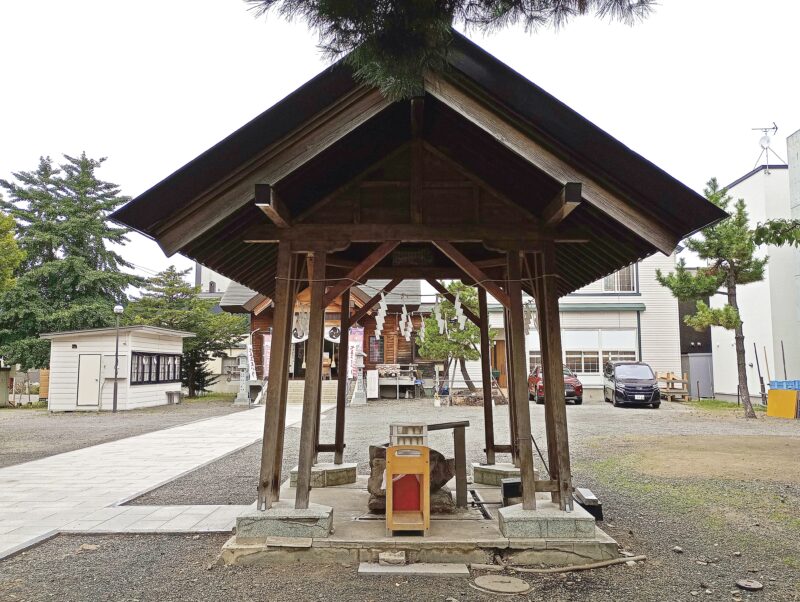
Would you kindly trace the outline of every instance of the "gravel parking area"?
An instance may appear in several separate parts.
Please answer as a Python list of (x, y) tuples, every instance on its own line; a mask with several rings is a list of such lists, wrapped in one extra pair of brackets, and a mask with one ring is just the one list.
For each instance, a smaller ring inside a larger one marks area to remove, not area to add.
[(206, 399), (185, 401), (178, 405), (168, 405), (145, 409), (121, 412), (116, 414), (91, 412), (50, 413), (45, 409), (0, 409), (0, 468), (94, 445), (137, 435), (237, 411), (243, 408), (233, 406), (231, 397), (210, 397)]
[[(660, 410), (617, 408), (598, 402), (568, 409), (576, 486), (588, 486), (603, 500), (606, 519), (602, 526), (628, 551), (649, 556), (645, 563), (563, 575), (519, 575), (533, 586), (527, 599), (627, 601), (652, 600), (800, 600), (800, 457), (795, 453), (800, 437), (800, 423), (762, 418), (748, 422), (733, 413), (713, 413), (665, 403)], [(61, 536), (0, 564), (0, 600), (213, 600), (496, 600), (470, 588), (467, 579), (409, 579), (356, 577), (356, 567), (320, 566), (305, 572), (293, 567), (211, 567), (226, 536)], [(348, 409), (346, 460), (359, 462), (359, 471), (366, 471), (368, 444), (380, 443), (390, 421), (409, 420), (433, 422), (468, 419), (468, 457), (482, 459), (482, 412), (480, 408), (432, 408), (428, 402), (384, 402)], [(136, 503), (163, 504), (212, 503), (251, 503), (255, 495), (260, 445), (253, 445), (200, 469), (138, 499)], [(291, 427), (286, 434), (287, 470), (295, 463), (299, 432)], [(765, 589), (751, 594), (738, 591), (734, 583), (742, 578), (758, 579)], [(452, 448), (450, 433), (431, 433), (431, 445), (448, 454)], [(497, 442), (507, 441), (507, 409), (497, 407)], [(333, 440), (333, 412), (327, 412), (322, 421), (322, 441)], [(536, 438), (543, 445), (542, 407), (532, 406)], [(781, 471), (760, 470), (772, 449)], [(741, 474), (729, 475), (724, 468), (733, 464)], [(79, 550), (84, 542), (99, 546), (96, 550)], [(663, 461), (672, 456), (682, 462)]]

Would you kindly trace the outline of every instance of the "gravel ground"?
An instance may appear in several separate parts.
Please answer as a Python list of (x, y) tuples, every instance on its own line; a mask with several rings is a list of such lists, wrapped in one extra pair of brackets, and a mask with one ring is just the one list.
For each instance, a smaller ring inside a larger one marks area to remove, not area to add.
[[(800, 505), (800, 458), (783, 459), (787, 476), (784, 481), (758, 479), (757, 467), (742, 480), (707, 477), (678, 478), (651, 474), (642, 450), (650, 452), (664, 435), (678, 435), (715, 444), (715, 435), (727, 435), (744, 442), (761, 436), (800, 437), (800, 423), (763, 419), (751, 422), (725, 414), (701, 412), (666, 403), (660, 410), (615, 408), (602, 403), (590, 403), (568, 409), (576, 485), (589, 487), (603, 500), (606, 519), (602, 527), (630, 552), (648, 555), (647, 562), (561, 576), (519, 575), (533, 587), (527, 599), (620, 601), (681, 600), (800, 600), (800, 525), (797, 510)], [(356, 578), (356, 567), (316, 566), (313, 571), (298, 571), (296, 567), (211, 567), (226, 536), (61, 536), (0, 564), (0, 600), (448, 600), (497, 600), (472, 589), (466, 579)], [(382, 402), (348, 409), (346, 460), (358, 462), (360, 472), (366, 469), (368, 443), (380, 443), (389, 423), (396, 420), (433, 421), (469, 420), (468, 457), (482, 458), (482, 411), (478, 408), (434, 408), (419, 402)], [(254, 444), (140, 498), (136, 503), (251, 503), (254, 499), (260, 447)], [(285, 471), (295, 463), (299, 430), (287, 430)], [(738, 593), (734, 582), (745, 577), (762, 581), (765, 590), (751, 594)], [(497, 408), (496, 439), (507, 443), (507, 409)], [(450, 453), (452, 440), (447, 433), (431, 433), (431, 446)], [(333, 412), (322, 418), (322, 441), (333, 440)], [(536, 438), (543, 443), (541, 407), (533, 407)], [(78, 551), (83, 542), (100, 546), (95, 550)], [(671, 551), (677, 544), (684, 553)]]
[(243, 408), (233, 406), (230, 398), (215, 398), (207, 400), (187, 401), (178, 405), (161, 406), (139, 410), (120, 412), (115, 415), (109, 412), (88, 412), (50, 413), (45, 409), (0, 409), (0, 468), (94, 445), (238, 411)]

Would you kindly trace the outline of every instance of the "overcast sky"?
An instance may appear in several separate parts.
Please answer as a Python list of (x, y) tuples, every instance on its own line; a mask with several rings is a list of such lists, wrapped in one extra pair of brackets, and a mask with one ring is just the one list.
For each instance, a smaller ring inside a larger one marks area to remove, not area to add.
[[(35, 168), (39, 155), (80, 154), (109, 157), (99, 176), (122, 185), (124, 193), (135, 197), (304, 83), (327, 65), (304, 22), (288, 24), (276, 16), (256, 20), (242, 0), (139, 0), (133, 3), (108, 0), (1, 0), (0, 5), (0, 177)], [(700, 191), (708, 177), (717, 176), (724, 185), (752, 169), (758, 159), (760, 134), (750, 129), (777, 123), (780, 128), (772, 146), (785, 159), (785, 138), (800, 127), (800, 79), (795, 71), (800, 3), (795, 0), (663, 0), (653, 16), (634, 28), (583, 17), (557, 32), (505, 30), (486, 37), (471, 31), (468, 35), (493, 54), (693, 189)], [(137, 235), (122, 253), (148, 273), (170, 265), (191, 266), (185, 257), (166, 258), (155, 244)]]

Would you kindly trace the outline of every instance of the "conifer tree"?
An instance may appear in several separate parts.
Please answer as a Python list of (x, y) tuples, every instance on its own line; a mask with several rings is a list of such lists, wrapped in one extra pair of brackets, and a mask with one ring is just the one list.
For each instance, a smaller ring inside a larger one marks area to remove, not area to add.
[(194, 397), (199, 392), (207, 390), (215, 381), (206, 365), (212, 357), (219, 357), (246, 335), (248, 326), (246, 317), (218, 311), (216, 300), (197, 297), (200, 288), (191, 286), (184, 279), (190, 270), (178, 271), (173, 265), (147, 280), (140, 298), (131, 301), (125, 312), (125, 320), (127, 324), (156, 326), (192, 332), (196, 337), (184, 339), (182, 366), (182, 381), (189, 391), (189, 396)]
[(57, 167), (49, 157), (42, 157), (36, 170), (15, 172), (12, 180), (0, 180), (0, 185), (9, 193), (9, 200), (0, 201), (0, 207), (15, 220), (16, 238), (24, 257), (16, 271), (14, 285), (0, 296), (0, 352), (8, 362), (21, 364), (23, 368), (46, 367), (49, 363), (49, 342), (39, 338), (39, 333), (110, 326), (114, 323), (113, 306), (126, 300), (125, 289), (140, 282), (139, 278), (121, 269), (133, 267), (108, 245), (127, 243), (126, 230), (107, 223), (108, 214), (127, 201), (117, 185), (97, 179), (96, 171), (106, 159), (93, 160), (84, 153), (77, 157), (64, 155), (65, 162)]
[[(747, 418), (756, 418), (750, 399), (747, 379), (743, 320), (738, 306), (737, 290), (739, 286), (763, 280), (768, 258), (755, 256), (759, 245), (789, 245), (800, 246), (800, 223), (796, 220), (770, 220), (751, 229), (744, 199), (738, 199), (731, 208), (732, 198), (725, 189), (720, 188), (716, 179), (712, 177), (703, 193), (707, 199), (730, 214), (729, 218), (702, 230), (699, 236), (686, 239), (686, 246), (708, 264), (692, 272), (686, 267), (685, 260), (680, 259), (675, 272), (667, 275), (657, 272), (657, 280), (681, 300), (697, 300), (696, 313), (684, 317), (684, 322), (697, 330), (703, 330), (713, 325), (734, 331), (739, 390)], [(717, 294), (726, 295), (727, 304), (714, 309), (701, 300)]]
[[(25, 256), (24, 252), (20, 250), (16, 239), (14, 235), (15, 229), (15, 223), (13, 218), (6, 213), (0, 212), (0, 294), (4, 293), (13, 285), (15, 273)], [(0, 203), (2, 203), (2, 195), (0, 195)]]
[(521, 23), (530, 31), (545, 26), (561, 26), (575, 16), (589, 14), (630, 23), (647, 16), (656, 0), (338, 0), (334, 2), (313, 0), (245, 0), (259, 16), (274, 9), (288, 19), (303, 18), (318, 33), (321, 47), (329, 57), (336, 58), (346, 55), (359, 80), (381, 89), (386, 96), (394, 100), (421, 94), (423, 90), (423, 75), (428, 71), (442, 71), (445, 67), (454, 24), (486, 31), (495, 30)]

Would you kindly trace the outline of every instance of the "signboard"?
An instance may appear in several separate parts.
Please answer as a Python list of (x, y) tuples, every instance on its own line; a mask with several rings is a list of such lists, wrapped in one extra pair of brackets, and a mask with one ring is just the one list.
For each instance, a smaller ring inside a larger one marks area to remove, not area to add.
[(357, 364), (355, 353), (363, 350), (364, 331), (364, 327), (351, 327), (349, 330), (348, 361), (347, 372), (350, 378), (357, 378)]
[(268, 333), (263, 335), (263, 378), (266, 380), (269, 376), (269, 371), (271, 351), (271, 344), (272, 334)]

